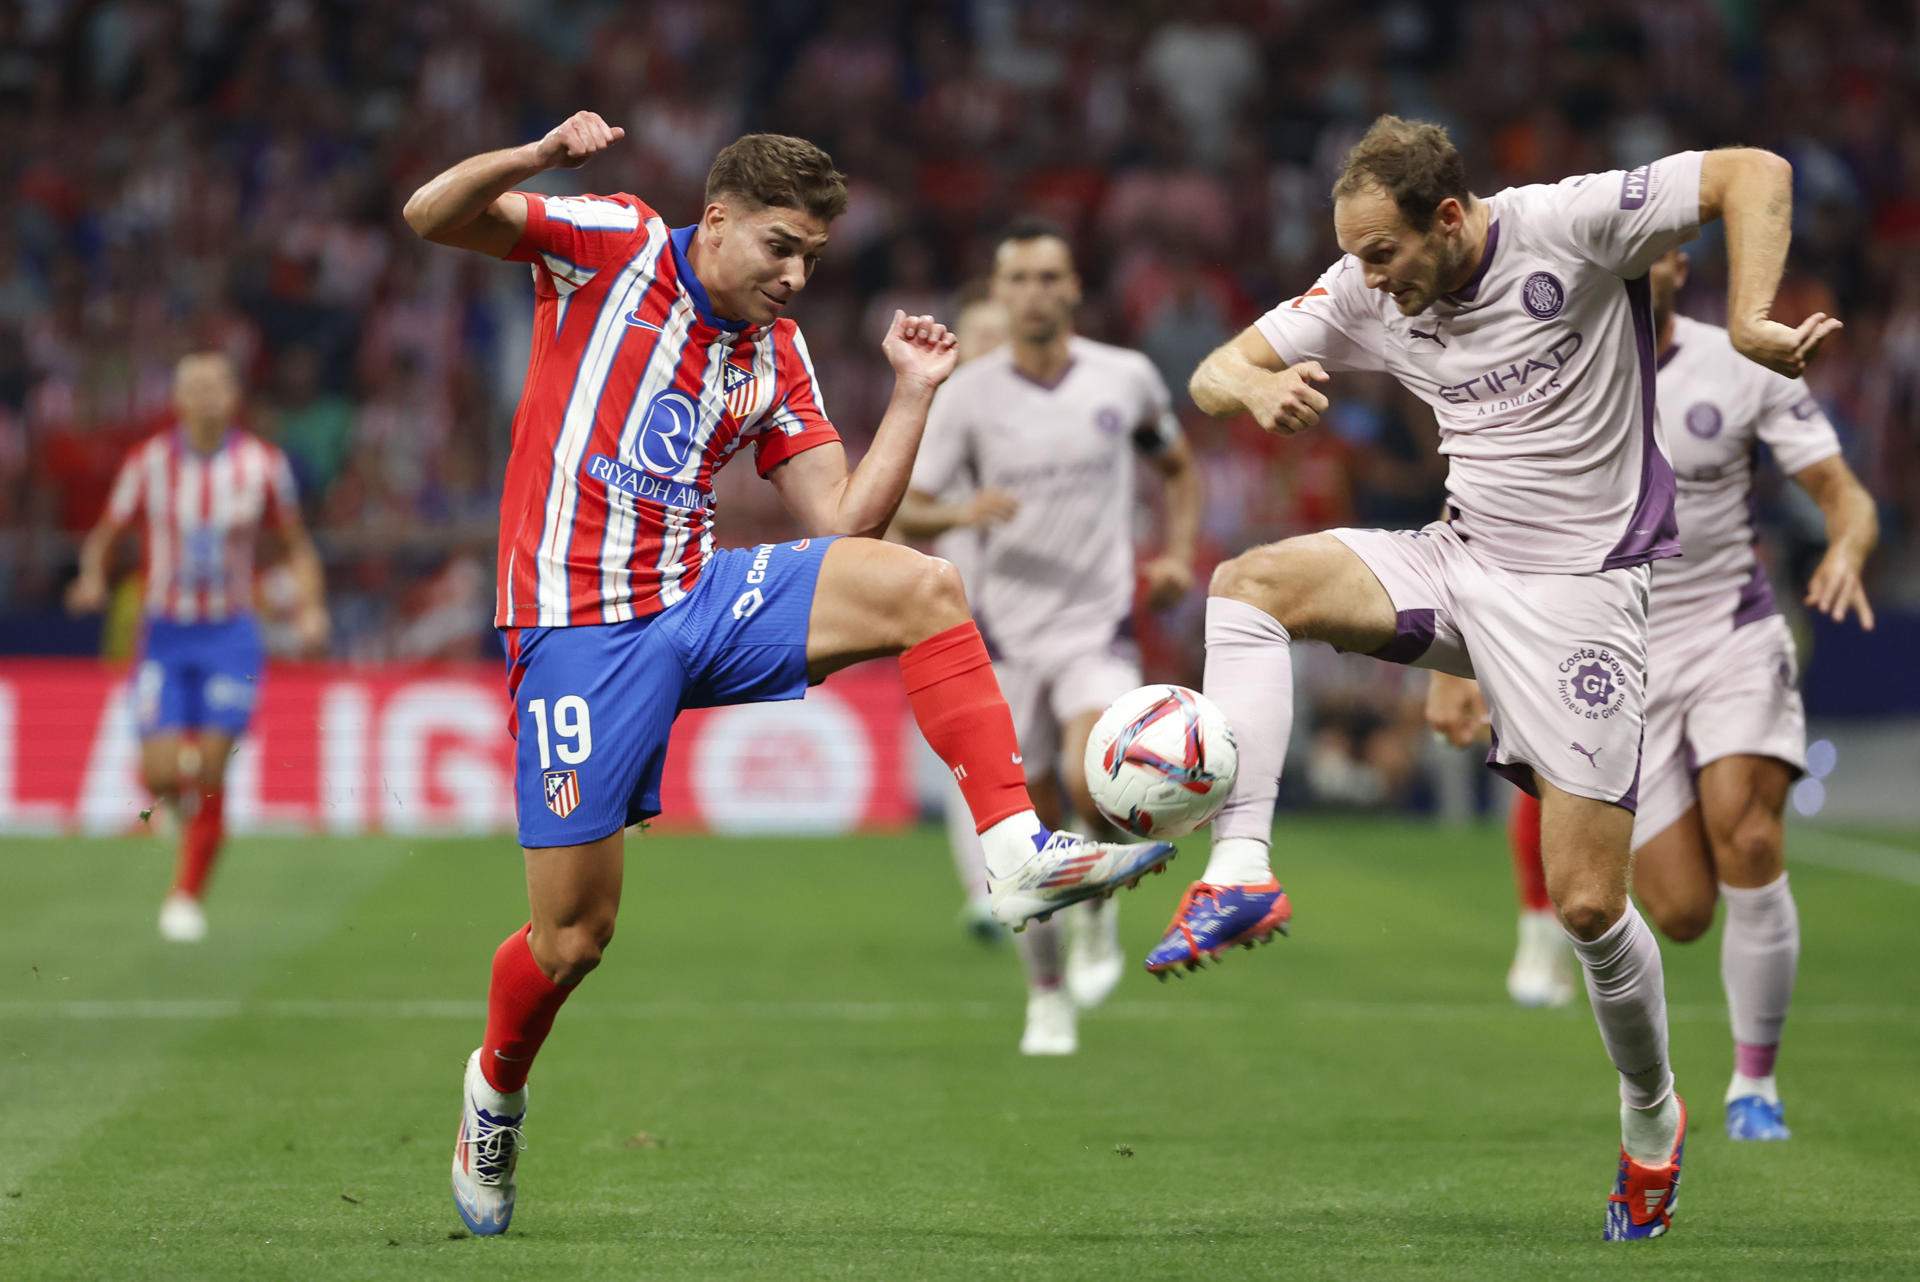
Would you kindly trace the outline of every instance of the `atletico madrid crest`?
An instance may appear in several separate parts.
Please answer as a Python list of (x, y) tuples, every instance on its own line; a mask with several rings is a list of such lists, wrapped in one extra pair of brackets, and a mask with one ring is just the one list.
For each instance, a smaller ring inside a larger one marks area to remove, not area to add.
[(544, 772), (543, 779), (546, 805), (559, 819), (565, 819), (576, 809), (581, 799), (576, 771), (569, 769)]
[(744, 418), (752, 407), (758, 393), (757, 380), (751, 370), (727, 361), (723, 367), (723, 391), (726, 411), (736, 419)]

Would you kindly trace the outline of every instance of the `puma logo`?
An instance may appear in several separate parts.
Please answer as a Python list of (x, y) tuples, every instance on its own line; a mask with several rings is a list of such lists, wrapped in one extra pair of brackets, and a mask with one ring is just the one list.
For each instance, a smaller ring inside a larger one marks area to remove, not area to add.
[(1447, 346), (1440, 336), (1438, 323), (1432, 331), (1428, 332), (1419, 330), (1410, 326), (1408, 331), (1411, 337), (1428, 340), (1443, 349)]
[(1604, 749), (1604, 745), (1599, 748), (1589, 751), (1575, 741), (1569, 744), (1573, 750), (1578, 751), (1589, 760), (1591, 766), (1597, 769), (1597, 754)]

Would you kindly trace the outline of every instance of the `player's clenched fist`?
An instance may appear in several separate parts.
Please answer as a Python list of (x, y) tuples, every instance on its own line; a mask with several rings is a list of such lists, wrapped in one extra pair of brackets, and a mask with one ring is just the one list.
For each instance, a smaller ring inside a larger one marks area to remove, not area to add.
[(1306, 361), (1260, 378), (1246, 407), (1263, 429), (1289, 435), (1314, 426), (1329, 405), (1328, 398), (1312, 384), (1328, 382), (1329, 376), (1317, 361)]
[(1790, 377), (1801, 376), (1824, 342), (1842, 327), (1842, 322), (1823, 313), (1816, 312), (1795, 328), (1770, 320), (1762, 320), (1729, 326), (1732, 345), (1745, 357), (1777, 373)]
[(539, 159), (548, 168), (576, 168), (626, 135), (622, 127), (608, 125), (600, 115), (591, 111), (580, 111), (547, 133), (537, 147)]
[(916, 380), (931, 388), (939, 385), (951, 374), (957, 363), (957, 339), (944, 325), (925, 315), (910, 317), (897, 310), (882, 345), (884, 353), (899, 378)]

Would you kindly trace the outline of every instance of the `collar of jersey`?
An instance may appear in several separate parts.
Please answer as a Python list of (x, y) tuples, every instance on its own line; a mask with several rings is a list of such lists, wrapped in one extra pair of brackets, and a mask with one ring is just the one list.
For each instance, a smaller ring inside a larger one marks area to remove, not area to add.
[(231, 426), (224, 430), (217, 444), (210, 451), (203, 451), (195, 447), (187, 435), (183, 424), (176, 424), (174, 431), (176, 443), (181, 452), (201, 458), (211, 458), (217, 455), (229, 445), (233, 438), (235, 429)]
[(689, 298), (693, 303), (699, 320), (710, 328), (721, 331), (744, 332), (751, 328), (747, 322), (727, 319), (719, 316), (713, 311), (708, 294), (691, 267), (687, 252), (697, 225), (690, 225), (670, 230), (670, 243), (678, 277)]
[(1476, 301), (1478, 291), (1489, 270), (1498, 248), (1500, 224), (1497, 217), (1490, 222), (1480, 262), (1475, 271), (1465, 284), (1444, 296), (1451, 301), (1470, 303)]

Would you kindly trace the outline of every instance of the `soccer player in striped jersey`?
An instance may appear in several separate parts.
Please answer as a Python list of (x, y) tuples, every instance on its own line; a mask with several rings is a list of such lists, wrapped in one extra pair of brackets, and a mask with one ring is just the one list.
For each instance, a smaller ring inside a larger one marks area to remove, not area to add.
[[(1785, 1140), (1789, 1135), (1773, 1072), (1797, 971), (1800, 923), (1784, 866), (1783, 811), (1789, 787), (1806, 766), (1805, 720), (1793, 643), (1754, 545), (1754, 453), (1764, 443), (1781, 470), (1813, 498), (1825, 517), (1829, 547), (1808, 586), (1804, 604), (1838, 621), (1853, 612), (1869, 630), (1874, 620), (1861, 575), (1878, 537), (1875, 504), (1844, 461), (1835, 431), (1803, 380), (1783, 376), (1739, 356), (1724, 329), (1677, 314), (1675, 303), (1688, 271), (1686, 255), (1674, 249), (1655, 262), (1647, 275), (1658, 345), (1658, 406), (1677, 481), (1676, 509), (1684, 556), (1656, 563), (1652, 581), (1647, 728), (1633, 841), (1633, 891), (1655, 924), (1675, 943), (1698, 939), (1712, 923), (1718, 900), (1727, 903), (1720, 963), (1734, 1041), (1734, 1070), (1724, 1099), (1726, 1131), (1735, 1140)], [(1486, 715), (1476, 683), (1436, 672), (1429, 693), (1429, 719), (1450, 741), (1465, 743)], [(1539, 808), (1529, 797), (1517, 806), (1511, 831), (1516, 872), (1523, 885), (1545, 878), (1540, 865)], [(1551, 991), (1540, 983), (1538, 943), (1529, 956), (1527, 919), (1523, 917), (1522, 945), (1508, 983), (1516, 998)]]
[(224, 837), (224, 777), (234, 744), (249, 723), (259, 696), (263, 646), (254, 611), (254, 547), (264, 529), (282, 541), (302, 596), (295, 625), (304, 645), (323, 646), (328, 630), (320, 563), (301, 520), (289, 461), (276, 446), (234, 425), (240, 385), (227, 356), (203, 351), (179, 360), (172, 390), (178, 425), (135, 446), (118, 473), (105, 512), (81, 546), (79, 575), (68, 591), (69, 608), (90, 612), (106, 605), (110, 554), (122, 533), (139, 528), (145, 555), (144, 623), (134, 684), (143, 780), (155, 799), (176, 809), (182, 821), (176, 878), (159, 916), (161, 935), (175, 942), (198, 942), (207, 931), (201, 900)]
[[(983, 842), (996, 915), (1010, 926), (1131, 883), (1172, 856), (1170, 845), (1098, 843), (1042, 826), (1027, 794), (1011, 717), (952, 566), (881, 538), (903, 495), (934, 391), (955, 367), (955, 338), (930, 317), (896, 314), (881, 347), (895, 373), (894, 391), (866, 456), (852, 469), (825, 408), (804, 340), (785, 312), (810, 279), (847, 196), (827, 154), (799, 138), (748, 134), (715, 158), (699, 220), (676, 229), (634, 195), (550, 197), (515, 189), (542, 170), (580, 165), (625, 135), (593, 112), (578, 112), (537, 142), (470, 158), (431, 180), (408, 200), (404, 217), (427, 240), (530, 264), (535, 294), (534, 345), (503, 487), (496, 622), (505, 633), (517, 750), (517, 806), (532, 918), (495, 952), (484, 1043), (469, 1059), (452, 1171), (456, 1207), (475, 1234), (502, 1233), (511, 1219), (528, 1069), (568, 993), (600, 962), (619, 908), (625, 827), (656, 814), (669, 729), (680, 708), (801, 698), (808, 686), (859, 660), (898, 655), (914, 717), (965, 793)], [(795, 542), (722, 550), (714, 546), (712, 475), (745, 447), (807, 536)]]

